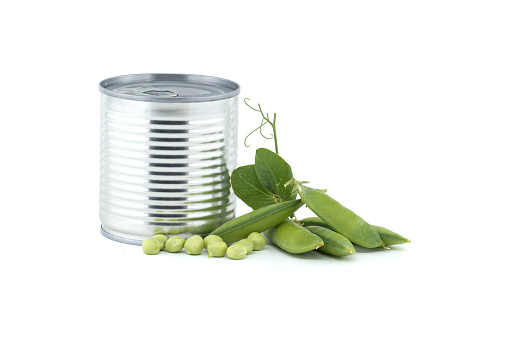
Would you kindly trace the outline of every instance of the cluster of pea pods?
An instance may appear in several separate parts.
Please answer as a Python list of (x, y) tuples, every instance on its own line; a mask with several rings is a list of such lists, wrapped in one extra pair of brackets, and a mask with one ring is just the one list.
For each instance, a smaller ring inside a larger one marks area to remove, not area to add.
[[(210, 234), (221, 236), (226, 243), (235, 242), (253, 232), (263, 232), (270, 241), (280, 248), (290, 253), (302, 253), (314, 250), (318, 250), (336, 256), (345, 256), (357, 253), (353, 244), (367, 248), (386, 247), (390, 245), (409, 243), (408, 239), (384, 227), (372, 225), (328, 195), (325, 191), (311, 188), (293, 179), (286, 184), (292, 185), (302, 198), (283, 202), (263, 207), (236, 218), (224, 224)], [(295, 212), (305, 204), (317, 216), (300, 220), (291, 219)]]

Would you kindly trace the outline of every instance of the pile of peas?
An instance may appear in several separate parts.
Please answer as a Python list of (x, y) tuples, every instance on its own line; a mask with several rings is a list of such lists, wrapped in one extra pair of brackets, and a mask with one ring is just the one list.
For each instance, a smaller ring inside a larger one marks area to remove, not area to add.
[(153, 255), (158, 253), (164, 249), (171, 253), (176, 253), (180, 251), (184, 248), (187, 254), (193, 255), (197, 255), (201, 254), (204, 248), (208, 251), (209, 257), (224, 257), (225, 253), (229, 258), (236, 260), (243, 259), (254, 250), (257, 251), (263, 249), (267, 243), (263, 235), (257, 232), (252, 232), (247, 237), (236, 242), (228, 246), (219, 235), (209, 235), (203, 238), (197, 234), (186, 239), (179, 236), (173, 236), (169, 238), (161, 234), (156, 235), (151, 238), (145, 239), (142, 243), (142, 249), (145, 254)]

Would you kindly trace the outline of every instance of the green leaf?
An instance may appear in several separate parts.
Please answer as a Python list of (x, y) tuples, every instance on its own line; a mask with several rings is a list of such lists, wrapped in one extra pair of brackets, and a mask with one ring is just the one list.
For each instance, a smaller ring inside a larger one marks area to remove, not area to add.
[(293, 178), (292, 170), (289, 164), (277, 154), (265, 148), (260, 148), (256, 151), (255, 162), (255, 171), (258, 178), (263, 187), (270, 192), (276, 195), (280, 198), (280, 201), (285, 201), (294, 200), (297, 195), (292, 193), (292, 186), (284, 187), (285, 183)]
[(246, 165), (248, 166), (237, 167), (232, 173), (231, 178), (231, 182), (234, 193), (245, 203), (254, 210), (259, 208), (277, 203), (273, 194), (265, 189), (259, 181), (255, 171), (255, 165)]

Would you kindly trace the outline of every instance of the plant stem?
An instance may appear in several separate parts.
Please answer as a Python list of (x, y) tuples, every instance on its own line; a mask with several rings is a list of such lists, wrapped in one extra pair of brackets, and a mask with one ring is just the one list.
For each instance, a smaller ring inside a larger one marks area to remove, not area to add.
[[(276, 132), (276, 113), (274, 113), (274, 117), (272, 122), (270, 121), (269, 116), (267, 113), (265, 116), (260, 105), (259, 103), (258, 105), (258, 109), (255, 108), (251, 106), (246, 101), (251, 99), (245, 97), (244, 101), (247, 106), (253, 110), (257, 111), (261, 113), (262, 117), (261, 125), (255, 129), (247, 135), (244, 141), (245, 147), (249, 147), (246, 142), (248, 137), (253, 133), (259, 129), (260, 133), (264, 138), (269, 139), (273, 138), (275, 143), (275, 153), (278, 154), (278, 148)], [(262, 128), (266, 123), (270, 124), (273, 130), (273, 134), (269, 137), (266, 137), (262, 132)]]
[(275, 153), (278, 154), (277, 133), (276, 135), (276, 113), (274, 113), (274, 116), (273, 123), (271, 124), (273, 128), (273, 134), (275, 145)]

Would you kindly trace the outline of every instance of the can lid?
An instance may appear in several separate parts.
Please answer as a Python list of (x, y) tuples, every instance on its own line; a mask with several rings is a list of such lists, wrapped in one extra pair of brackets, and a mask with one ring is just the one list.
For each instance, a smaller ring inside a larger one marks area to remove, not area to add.
[(162, 102), (170, 103), (185, 102), (202, 102), (220, 100), (236, 96), (240, 93), (240, 87), (236, 82), (221, 78), (209, 76), (190, 74), (159, 74), (147, 73), (145, 74), (135, 74), (118, 76), (106, 79), (99, 83), (99, 88), (100, 92), (106, 95), (118, 98), (139, 101)]

